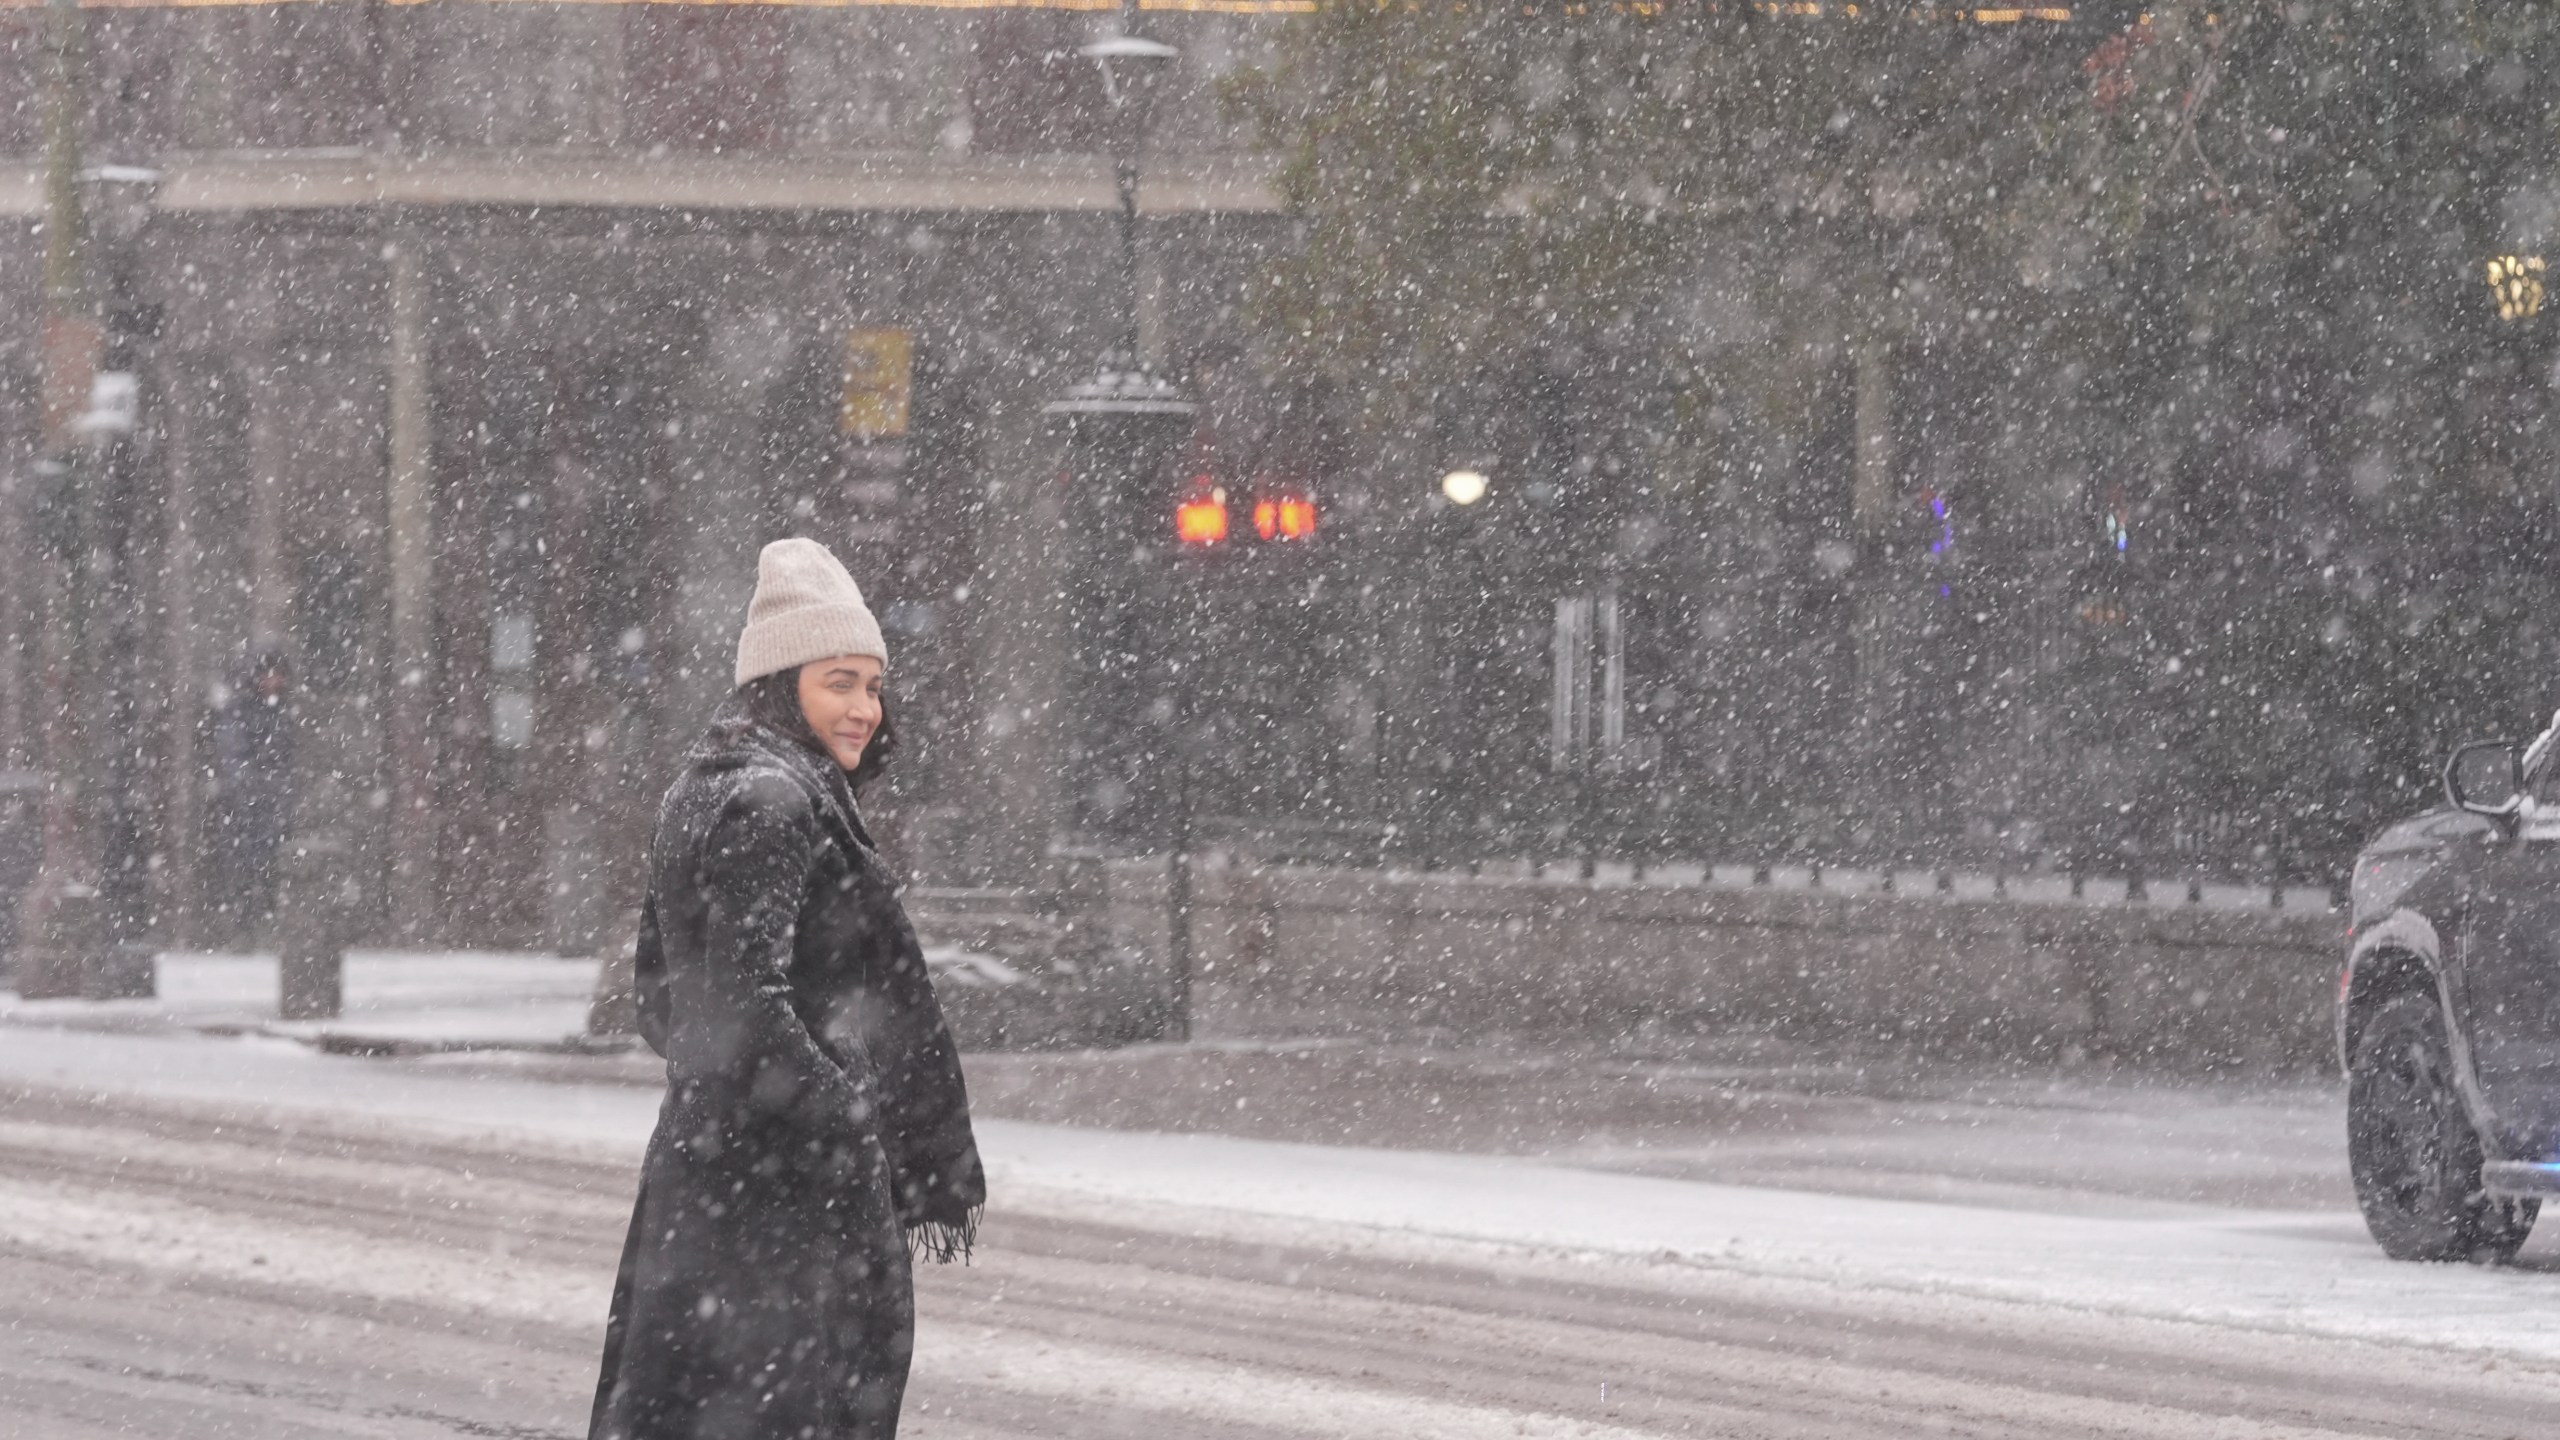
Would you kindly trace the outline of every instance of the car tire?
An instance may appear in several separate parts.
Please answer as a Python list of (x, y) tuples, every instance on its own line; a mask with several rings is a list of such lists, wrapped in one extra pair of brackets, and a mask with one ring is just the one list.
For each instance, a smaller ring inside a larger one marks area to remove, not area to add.
[(2350, 1164), (2359, 1205), (2373, 1237), (2390, 1258), (2409, 1261), (2499, 1263), (2511, 1258), (2524, 1242), (2538, 1214), (2538, 1200), (2492, 1198), (2482, 1187), (2484, 1152), (2457, 1087), (2452, 1055), (2440, 1007), (2430, 995), (2410, 992), (2384, 1003), (2362, 1027), (2350, 1063), (2348, 1121)]

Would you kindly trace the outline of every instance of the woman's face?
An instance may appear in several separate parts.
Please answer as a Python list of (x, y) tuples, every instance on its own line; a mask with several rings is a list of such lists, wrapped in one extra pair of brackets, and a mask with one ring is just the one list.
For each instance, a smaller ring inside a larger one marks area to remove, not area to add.
[(882, 721), (883, 661), (869, 656), (847, 656), (805, 664), (799, 671), (798, 692), (804, 718), (841, 768), (854, 770)]

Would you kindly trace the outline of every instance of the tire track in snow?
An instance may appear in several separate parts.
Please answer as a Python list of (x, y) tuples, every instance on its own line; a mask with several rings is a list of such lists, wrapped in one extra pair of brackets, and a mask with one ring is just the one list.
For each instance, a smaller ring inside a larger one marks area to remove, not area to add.
[[(1371, 1434), (1620, 1437), (1668, 1433), (1782, 1437), (1873, 1435), (2212, 1437), (2247, 1440), (2347, 1435), (2505, 1436), (2538, 1433), (2551, 1377), (2516, 1373), (2474, 1413), (2458, 1383), (2417, 1385), (2428, 1365), (2363, 1346), (2297, 1343), (2030, 1316), (1987, 1325), (1985, 1308), (1878, 1296), (1874, 1314), (1831, 1289), (1691, 1276), (1692, 1291), (1644, 1294), (1554, 1279), (1589, 1267), (1530, 1267), (1509, 1274), (1060, 1223), (999, 1219), (977, 1270), (927, 1273), (912, 1431), (916, 1436), (1168, 1433), (1233, 1436)], [(591, 1357), (629, 1198), (613, 1166), (444, 1149), (415, 1165), (394, 1133), (346, 1141), (244, 1126), (210, 1139), (192, 1128), (18, 1106), (0, 1121), (0, 1237), (103, 1273), (142, 1270), (176, 1286), (227, 1287), (277, 1302), (411, 1308), (469, 1327), (527, 1326), (564, 1354)]]
[[(98, 1197), (64, 1186), (0, 1179), (0, 1242), (52, 1256), (282, 1290), (332, 1292), (426, 1308), (457, 1309), (576, 1331), (600, 1329), (610, 1274), (519, 1262), (493, 1266), (441, 1249), (275, 1224), (170, 1198), (129, 1194)], [(984, 1386), (1030, 1396), (1101, 1400), (1165, 1415), (1251, 1425), (1276, 1417), (1319, 1434), (1394, 1434), (1416, 1440), (1463, 1440), (1498, 1433), (1538, 1440), (1640, 1440), (1639, 1431), (1401, 1395), (999, 1328), (928, 1321), (919, 1325), (918, 1391), (941, 1385)]]

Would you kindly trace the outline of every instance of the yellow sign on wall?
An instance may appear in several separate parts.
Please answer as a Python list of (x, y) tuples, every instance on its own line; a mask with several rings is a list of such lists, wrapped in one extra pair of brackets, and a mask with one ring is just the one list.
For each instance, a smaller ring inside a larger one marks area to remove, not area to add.
[(840, 423), (841, 432), (866, 441), (903, 438), (908, 430), (913, 360), (913, 334), (901, 329), (867, 328), (848, 332)]

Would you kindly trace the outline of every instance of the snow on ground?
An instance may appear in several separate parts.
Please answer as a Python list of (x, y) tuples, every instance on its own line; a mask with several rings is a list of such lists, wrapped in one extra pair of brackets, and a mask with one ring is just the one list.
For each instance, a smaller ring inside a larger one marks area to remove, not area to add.
[[(598, 1323), (605, 1297), (596, 1272), (515, 1257), (493, 1267), (485, 1254), (340, 1232), (128, 1194), (105, 1201), (0, 1174), (0, 1238), (35, 1252), (177, 1276), (213, 1276), (238, 1284), (293, 1287), (325, 1294), (355, 1285), (372, 1298), (433, 1307), (466, 1295), (474, 1311), (584, 1332)], [(1261, 1433), (1283, 1416), (1298, 1433), (1394, 1435), (1403, 1440), (1474, 1440), (1495, 1434), (1535, 1440), (1644, 1440), (1638, 1431), (1444, 1398), (1402, 1395), (1109, 1344), (1081, 1343), (928, 1317), (919, 1322), (915, 1394), (946, 1394), (968, 1387), (991, 1387), (1019, 1396), (1070, 1403), (1106, 1396), (1114, 1404), (1167, 1416), (1204, 1417)]]
[[(583, 1034), (598, 976), (597, 959), (522, 952), (458, 951), (351, 951), (343, 963), (341, 1016), (327, 1021), (281, 1021), (276, 1018), (280, 989), (278, 959), (273, 954), (166, 952), (155, 957), (156, 995), (147, 999), (104, 1002), (78, 999), (28, 1001), (0, 990), (0, 1019), (126, 1030), (223, 1029), (309, 1040), (325, 1036), (369, 1048), (550, 1048)], [(947, 944), (926, 949), (926, 960), (938, 982), (970, 989), (999, 989), (1027, 983), (1027, 977), (993, 956)]]
[(636, 1158), (654, 1122), (659, 1097), (651, 1090), (619, 1085), (589, 1086), (456, 1076), (409, 1065), (328, 1055), (288, 1039), (269, 1036), (126, 1035), (0, 1026), (0, 1085), (16, 1082), (168, 1103), (313, 1112), (397, 1124), (440, 1135), (499, 1146), (525, 1142)]
[(153, 998), (121, 1001), (27, 1000), (0, 991), (0, 1019), (42, 1022), (55, 1019), (136, 1029), (220, 1027), (307, 1038), (326, 1033), (374, 1040), (446, 1045), (551, 1045), (583, 1030), (597, 975), (596, 961), (527, 953), (358, 951), (348, 953), (342, 974), (343, 1014), (331, 1022), (286, 1022), (275, 1019), (279, 993), (278, 960), (271, 954), (164, 953), (156, 957), (157, 993)]
[[(2539, 1270), (2396, 1266), (2380, 1258), (2351, 1212), (2156, 1208), (2135, 1216), (2066, 1215), (1709, 1183), (1599, 1171), (1531, 1159), (1311, 1145), (1215, 1136), (1113, 1131), (991, 1120), (980, 1127), (998, 1205), (1217, 1235), (1315, 1231), (1348, 1248), (1414, 1243), (1487, 1245), (1846, 1287), (2024, 1303), (2076, 1311), (2560, 1359), (2560, 1278)], [(540, 1083), (333, 1057), (276, 1039), (76, 1034), (16, 1026), (0, 1029), (0, 1079), (170, 1102), (319, 1112), (504, 1147), (531, 1145), (635, 1157), (654, 1119), (655, 1095), (643, 1088)]]

